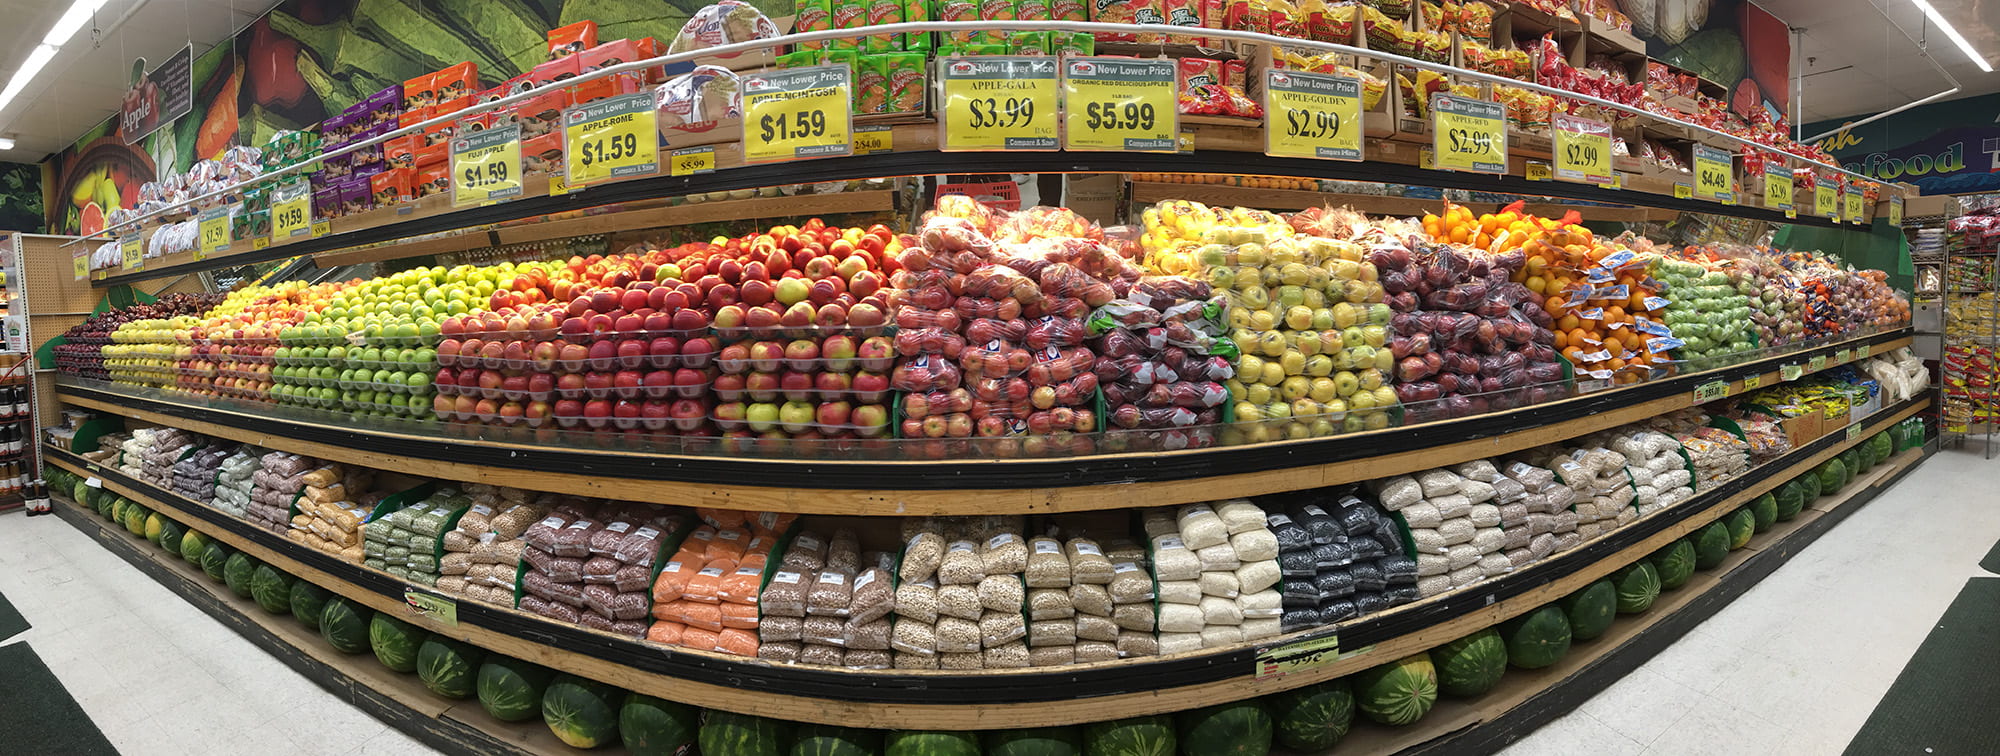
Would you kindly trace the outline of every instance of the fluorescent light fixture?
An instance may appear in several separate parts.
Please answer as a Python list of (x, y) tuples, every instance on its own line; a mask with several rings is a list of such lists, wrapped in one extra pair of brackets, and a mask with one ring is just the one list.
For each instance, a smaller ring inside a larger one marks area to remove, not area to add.
[(43, 40), (44, 44), (60, 47), (64, 44), (87, 24), (96, 10), (104, 5), (107, 0), (74, 0)]
[(12, 101), (54, 56), (58, 50), (54, 46), (43, 44), (35, 47), (21, 67), (8, 82), (4, 89), (0, 91), (0, 108), (3, 108)]
[(0, 137), (0, 150), (12, 150), (15, 146), (15, 139)]
[[(1926, 0), (1912, 0), (1912, 2), (1926, 14), (1931, 23), (1939, 27), (1958, 48), (1984, 72), (1990, 73), (1994, 70), (1987, 62), (1957, 30)], [(78, 2), (90, 2), (94, 0), (78, 0)]]

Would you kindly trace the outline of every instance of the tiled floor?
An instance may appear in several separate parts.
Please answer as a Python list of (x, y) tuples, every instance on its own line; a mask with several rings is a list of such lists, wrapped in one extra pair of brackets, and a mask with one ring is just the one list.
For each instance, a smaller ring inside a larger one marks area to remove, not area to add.
[[(1947, 451), (1845, 521), (1760, 584), (1626, 679), (1505, 751), (1506, 756), (1660, 754), (1839, 754), (1964, 582), (2000, 536), (2000, 497), (1990, 486), (2000, 466), (1971, 452)], [(135, 756), (158, 754), (423, 754), (431, 750), (337, 700), (55, 518), (14, 515), (0, 516), (0, 589), (35, 626), (24, 635), (115, 745)]]

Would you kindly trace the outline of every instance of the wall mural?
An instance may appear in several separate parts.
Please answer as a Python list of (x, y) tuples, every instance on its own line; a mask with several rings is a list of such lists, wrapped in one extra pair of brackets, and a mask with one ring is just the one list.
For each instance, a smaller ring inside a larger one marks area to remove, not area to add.
[(1693, 72), (1728, 89), (1730, 110), (1746, 115), (1761, 107), (1774, 116), (1783, 116), (1788, 102), (1788, 67), (1791, 54), (1788, 28), (1784, 22), (1746, 0), (1619, 0), (1619, 5), (1633, 22), (1633, 33), (1647, 42), (1647, 56)]

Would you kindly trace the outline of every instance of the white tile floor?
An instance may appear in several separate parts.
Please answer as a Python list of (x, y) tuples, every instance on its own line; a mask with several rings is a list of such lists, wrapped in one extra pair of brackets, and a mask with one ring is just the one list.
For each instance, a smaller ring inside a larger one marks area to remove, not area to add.
[[(1977, 453), (1946, 451), (1845, 521), (1730, 606), (1619, 683), (1505, 751), (1506, 756), (1661, 754), (1839, 754), (1968, 577), (1985, 574), (1976, 564), (2000, 536), (2000, 494), (1989, 488), (2000, 461), (1986, 462)], [(115, 745), (128, 754), (297, 754), (323, 756), (432, 753), (430, 749), (331, 696), (54, 517), (0, 516), (0, 590), (34, 625), (23, 634)]]

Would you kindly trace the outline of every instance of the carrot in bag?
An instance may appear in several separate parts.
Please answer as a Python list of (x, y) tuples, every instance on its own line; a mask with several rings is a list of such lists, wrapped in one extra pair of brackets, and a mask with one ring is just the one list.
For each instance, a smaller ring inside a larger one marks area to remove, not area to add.
[[(671, 621), (656, 621), (648, 629), (647, 640), (654, 642), (669, 645), (678, 645), (681, 640), (686, 629), (685, 625)], [(655, 605), (656, 612), (664, 607)]]
[(681, 599), (704, 603), (716, 603), (720, 602), (719, 591), (722, 579), (736, 568), (735, 560), (725, 559), (714, 559), (693, 575), (682, 592)]
[(684, 599), (670, 606), (669, 612), (673, 614), (691, 629), (700, 629), (719, 632), (722, 628), (720, 605), (694, 602)]
[(675, 559), (665, 565), (655, 580), (652, 593), (652, 598), (656, 606), (680, 599), (693, 576), (706, 564), (698, 558), (692, 560), (684, 559), (678, 554)]
[(752, 630), (731, 628), (721, 631), (715, 643), (714, 650), (724, 653), (747, 657), (755, 657), (759, 649), (759, 642), (757, 634)]
[(687, 648), (708, 651), (718, 650), (717, 643), (719, 636), (719, 632), (693, 627), (688, 627), (681, 636), (680, 645)]
[(760, 618), (758, 607), (752, 604), (730, 603), (719, 604), (720, 614), (720, 623), (725, 628), (731, 628), (755, 630), (758, 626)]

